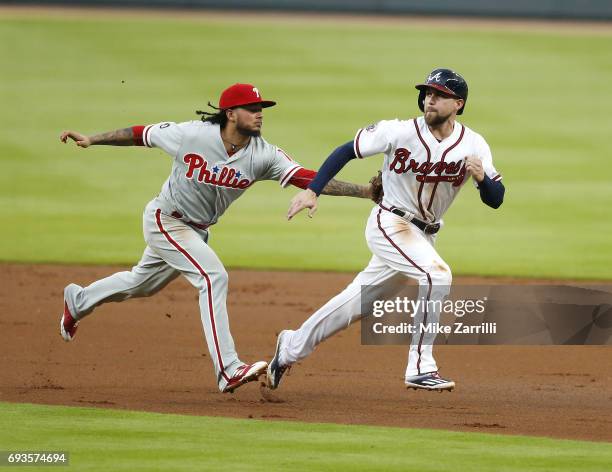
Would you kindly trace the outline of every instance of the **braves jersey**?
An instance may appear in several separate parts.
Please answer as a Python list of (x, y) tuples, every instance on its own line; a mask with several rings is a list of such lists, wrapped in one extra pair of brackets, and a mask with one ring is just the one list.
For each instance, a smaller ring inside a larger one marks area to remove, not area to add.
[(261, 180), (277, 180), (284, 188), (301, 166), (279, 148), (268, 143), (262, 137), (252, 137), (247, 145), (229, 157), (221, 137), (219, 125), (198, 121), (192, 121), (181, 123), (167, 122), (146, 126), (141, 134), (144, 146), (160, 148), (174, 158), (171, 173), (157, 198), (160, 208), (169, 214), (176, 212), (187, 221), (199, 225), (208, 226), (215, 224), (231, 203), (241, 196), (254, 182)]
[(465, 157), (475, 155), (481, 158), (485, 174), (494, 181), (501, 180), (501, 175), (494, 169), (490, 148), (482, 136), (456, 121), (452, 134), (440, 142), (431, 133), (423, 116), (410, 120), (398, 120), (382, 121), (359, 130), (354, 140), (354, 150), (356, 155), (361, 158), (381, 153), (385, 154), (382, 174), (384, 193), (383, 206), (388, 208), (395, 207), (410, 212), (417, 218), (429, 222), (439, 222), (470, 175), (466, 172)]

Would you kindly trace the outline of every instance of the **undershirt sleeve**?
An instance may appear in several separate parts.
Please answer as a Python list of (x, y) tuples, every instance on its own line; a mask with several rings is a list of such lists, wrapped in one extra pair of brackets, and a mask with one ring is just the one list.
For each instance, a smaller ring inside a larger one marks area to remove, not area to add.
[(330, 180), (334, 178), (349, 161), (357, 157), (354, 150), (354, 141), (350, 141), (338, 147), (332, 152), (319, 169), (314, 180), (307, 187), (318, 195), (320, 194)]
[(495, 209), (499, 208), (503, 202), (505, 191), (505, 187), (501, 181), (495, 181), (485, 174), (483, 181), (478, 184), (481, 199), (483, 203)]

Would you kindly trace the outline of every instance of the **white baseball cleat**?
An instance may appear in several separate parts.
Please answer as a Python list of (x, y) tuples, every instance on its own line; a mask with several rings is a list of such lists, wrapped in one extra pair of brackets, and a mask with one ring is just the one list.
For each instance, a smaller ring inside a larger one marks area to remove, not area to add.
[(452, 391), (456, 385), (454, 381), (442, 378), (437, 371), (406, 378), (405, 383), (406, 387), (410, 389), (420, 389), (432, 391), (445, 391), (443, 390)]
[(267, 362), (259, 361), (249, 365), (246, 364), (239, 367), (222, 391), (224, 393), (233, 393), (234, 390), (246, 383), (257, 380), (266, 370), (268, 365)]

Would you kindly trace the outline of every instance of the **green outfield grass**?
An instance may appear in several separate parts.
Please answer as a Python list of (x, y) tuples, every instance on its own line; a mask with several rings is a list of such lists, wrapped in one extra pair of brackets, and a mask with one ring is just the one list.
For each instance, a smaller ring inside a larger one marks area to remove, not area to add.
[[(94, 12), (63, 18), (29, 17), (6, 13), (0, 19), (0, 49), (3, 61), (0, 92), (3, 106), (0, 130), (0, 209), (2, 220), (0, 261), (83, 263), (134, 263), (142, 252), (141, 211), (157, 192), (169, 172), (170, 159), (157, 150), (100, 147), (86, 150), (60, 144), (57, 137), (64, 127), (90, 133), (150, 122), (189, 120), (227, 85), (237, 81), (251, 81), (280, 106), (266, 111), (264, 136), (284, 148), (305, 166), (317, 168), (332, 148), (353, 138), (356, 128), (384, 118), (409, 118), (418, 113), (414, 85), (436, 66), (454, 67), (469, 80), (470, 94), (463, 122), (487, 137), (507, 189), (506, 203), (498, 212), (482, 205), (474, 188), (468, 184), (447, 215), (445, 228), (438, 237), (438, 250), (457, 274), (505, 275), (535, 277), (612, 279), (611, 164), (612, 94), (610, 90), (612, 35), (554, 31), (457, 28), (393, 24), (290, 22), (268, 19), (155, 18), (110, 17)], [(294, 190), (280, 190), (275, 183), (260, 183), (235, 204), (212, 232), (211, 244), (228, 267), (344, 270), (353, 272), (365, 266), (370, 257), (362, 235), (371, 205), (364, 201), (323, 197), (314, 221), (303, 217), (288, 224), (283, 217)], [(350, 163), (340, 177), (365, 182), (382, 163), (381, 157)]]
[(0, 403), (0, 418), (11, 427), (0, 430), (0, 449), (7, 451), (25, 450), (66, 451), (70, 454), (70, 469), (88, 471), (174, 470), (178, 471), (205, 470), (375, 470), (468, 471), (472, 472), (485, 471), (507, 472), (514, 471), (603, 471), (612, 460), (612, 446), (608, 443), (599, 443), (516, 436), (363, 426), (301, 423), (156, 414), (114, 410)]

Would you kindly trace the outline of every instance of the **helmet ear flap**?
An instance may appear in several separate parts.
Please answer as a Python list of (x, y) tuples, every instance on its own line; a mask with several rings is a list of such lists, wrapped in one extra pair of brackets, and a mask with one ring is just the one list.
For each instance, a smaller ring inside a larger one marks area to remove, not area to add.
[(424, 112), (424, 108), (425, 90), (423, 89), (422, 88), (419, 92), (418, 101), (418, 105), (421, 112)]
[(465, 101), (466, 101), (464, 98), (464, 103), (460, 109), (458, 110), (457, 115), (462, 115), (465, 107)]

